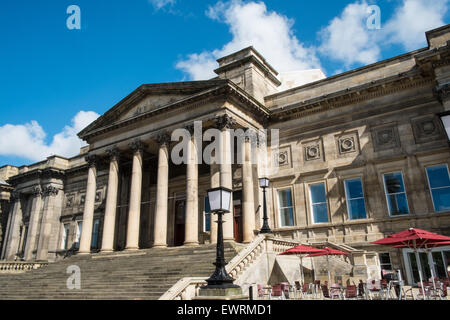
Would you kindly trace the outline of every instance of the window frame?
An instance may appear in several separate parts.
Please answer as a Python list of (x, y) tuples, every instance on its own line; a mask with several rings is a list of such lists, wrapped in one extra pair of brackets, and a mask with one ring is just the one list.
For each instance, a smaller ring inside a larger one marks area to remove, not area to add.
[[(409, 216), (411, 215), (411, 211), (409, 206), (408, 195), (407, 191), (404, 177), (403, 170), (398, 170), (396, 171), (391, 171), (382, 173), (382, 178), (384, 189), (386, 203), (388, 210), (389, 217), (395, 218), (396, 217), (402, 217)], [(408, 209), (408, 213), (406, 214), (392, 215), (391, 210), (389, 205), (387, 189), (385, 178), (385, 175), (392, 174), (394, 173), (400, 173), (402, 178), (402, 182), (404, 190), (404, 192), (394, 193), (388, 195), (400, 194), (404, 193), (405, 194), (406, 204)]]
[[(367, 204), (365, 196), (365, 191), (364, 189), (365, 185), (361, 176), (355, 176), (357, 177), (344, 178), (343, 182), (346, 201), (347, 211), (347, 217), (349, 221), (359, 221), (368, 219), (368, 215)], [(350, 208), (349, 204), (349, 200), (357, 200), (362, 198), (360, 198), (349, 199), (348, 193), (347, 191), (346, 182), (352, 180), (356, 180), (359, 179), (361, 183), (361, 187), (363, 194), (363, 198), (362, 196), (363, 202), (364, 200), (365, 214), (365, 218), (355, 219), (351, 219), (349, 210)]]
[[(62, 223), (62, 235), (61, 239), (60, 248), (62, 250), (67, 250), (68, 248), (69, 237), (70, 231), (70, 223)], [(63, 245), (65, 241), (65, 245), (63, 247)], [(67, 226), (67, 230), (66, 228)]]
[[(320, 182), (308, 183), (309, 203), (309, 205), (311, 213), (311, 220), (313, 225), (329, 224), (330, 222), (330, 214), (328, 200), (328, 190), (326, 181), (324, 181)], [(318, 185), (320, 185), (321, 183), (324, 187), (325, 191), (325, 202), (317, 203), (315, 204), (321, 204), (325, 203), (326, 204), (327, 212), (327, 222), (315, 222), (315, 221), (312, 198), (311, 190), (311, 186)]]
[(450, 186), (446, 187), (435, 188), (433, 189), (431, 188), (430, 179), (428, 173), (428, 168), (436, 167), (445, 166), (447, 170), (447, 173), (450, 179), (450, 172), (447, 163), (440, 163), (442, 164), (438, 164), (425, 166), (425, 171), (427, 178), (428, 187), (433, 207), (433, 211), (436, 213), (449, 212), (450, 210), (436, 210), (436, 206), (435, 205), (432, 191), (438, 189), (446, 188), (450, 188)]
[[(291, 186), (286, 187), (278, 188), (276, 190), (277, 201), (278, 219), (278, 224), (280, 228), (289, 228), (294, 227), (296, 226), (295, 211), (295, 206), (293, 194), (293, 190)], [(288, 208), (292, 208), (292, 220), (293, 224), (291, 225), (282, 225), (281, 215), (282, 209), (286, 209)], [(291, 201), (292, 205), (291, 207), (281, 207), (280, 199), (280, 195), (279, 193), (287, 190), (291, 191), (290, 192)]]

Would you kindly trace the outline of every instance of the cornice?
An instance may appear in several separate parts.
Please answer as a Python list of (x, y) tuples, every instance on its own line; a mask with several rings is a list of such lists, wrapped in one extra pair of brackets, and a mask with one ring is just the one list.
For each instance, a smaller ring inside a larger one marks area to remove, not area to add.
[(44, 169), (37, 169), (10, 177), (7, 182), (13, 186), (15, 186), (23, 182), (28, 181), (34, 179), (44, 179), (51, 178), (64, 179), (65, 177), (65, 170), (61, 169), (52, 168), (48, 168)]
[(408, 89), (426, 85), (434, 83), (432, 77), (423, 77), (419, 74), (399, 74), (399, 75), (378, 81), (374, 81), (357, 87), (341, 90), (330, 94), (304, 101), (285, 106), (279, 107), (272, 112), (271, 120), (275, 122), (283, 121), (288, 117), (291, 119), (298, 118), (325, 111), (332, 109), (336, 109), (344, 106), (354, 104), (395, 93)]

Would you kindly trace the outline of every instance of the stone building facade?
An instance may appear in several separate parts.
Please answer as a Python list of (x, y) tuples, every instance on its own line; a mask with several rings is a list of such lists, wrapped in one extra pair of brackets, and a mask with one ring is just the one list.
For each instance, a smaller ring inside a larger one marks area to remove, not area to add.
[[(281, 85), (277, 72), (253, 47), (247, 48), (218, 60), (217, 78), (201, 81), (142, 85), (79, 134), (88, 144), (76, 157), (70, 159), (54, 156), (43, 162), (17, 168), (8, 166), (0, 169), (9, 174), (0, 185), (2, 228), (6, 209), (10, 206), (2, 254), (2, 259), (53, 260), (70, 248), (78, 248), (78, 254), (88, 254), (93, 251), (136, 250), (140, 248), (192, 245), (216, 242), (215, 227), (207, 211), (206, 190), (212, 187), (222, 186), (233, 189), (233, 215), (225, 216), (224, 235), (226, 241), (250, 243), (261, 226), (262, 193), (257, 179), (267, 174), (272, 181), (268, 192), (269, 224), (276, 235), (309, 243), (328, 242), (379, 252), (381, 266), (387, 269), (402, 268), (411, 282), (415, 277), (417, 265), (408, 251), (372, 246), (370, 242), (413, 226), (450, 236), (450, 181), (449, 176), (450, 150), (446, 130), (438, 115), (450, 110), (450, 25), (427, 32), (428, 47), (367, 66), (290, 89), (278, 90)], [(228, 155), (240, 147), (245, 161), (207, 165), (196, 161), (208, 144), (189, 138), (185, 164), (174, 164), (171, 155), (176, 143), (169, 138), (176, 129), (184, 128), (193, 133), (194, 121), (201, 121), (203, 133), (209, 128), (220, 129), (222, 154)], [(233, 137), (229, 130), (238, 128), (260, 132), (279, 132), (279, 146), (248, 141), (238, 146), (230, 143)], [(442, 248), (431, 253), (439, 276), (450, 262), (450, 248)]]

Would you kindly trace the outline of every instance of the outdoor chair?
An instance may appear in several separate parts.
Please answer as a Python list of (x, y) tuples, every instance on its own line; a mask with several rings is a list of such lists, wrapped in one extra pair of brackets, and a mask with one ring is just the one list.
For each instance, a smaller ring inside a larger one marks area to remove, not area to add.
[(345, 293), (345, 299), (357, 299), (358, 297), (357, 286), (355, 285), (347, 285)]
[(289, 283), (285, 282), (284, 282), (280, 284), (285, 297), (285, 298), (290, 299), (291, 299), (292, 295), (291, 294), (291, 285)]
[(320, 280), (314, 280), (313, 287), (313, 293), (315, 298), (317, 298), (321, 293), (321, 287)]
[(381, 284), (379, 280), (373, 280), (369, 279), (368, 281), (367, 279), (367, 284), (366, 289), (367, 287), (367, 292), (369, 295), (369, 297), (372, 301), (374, 297), (374, 296), (378, 296), (379, 300), (383, 298), (383, 292), (381, 288)]
[(269, 298), (270, 294), (264, 287), (263, 285), (259, 284), (257, 285), (258, 293), (258, 297), (259, 299), (263, 298), (261, 299), (266, 299), (266, 297)]
[(270, 295), (270, 299), (275, 298), (280, 300), (284, 300), (284, 296), (281, 284), (277, 285), (272, 286), (272, 289)]
[(324, 299), (331, 299), (327, 285), (321, 285), (322, 294)]

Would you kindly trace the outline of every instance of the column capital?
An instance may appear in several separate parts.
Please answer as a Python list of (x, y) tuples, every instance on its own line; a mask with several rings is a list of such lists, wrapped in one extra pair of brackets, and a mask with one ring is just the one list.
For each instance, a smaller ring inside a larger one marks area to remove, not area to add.
[(88, 163), (89, 167), (93, 167), (97, 165), (99, 158), (98, 160), (98, 156), (90, 154), (85, 157), (85, 161)]
[(194, 133), (194, 124), (192, 123), (193, 124), (189, 124), (184, 127), (192, 136)]
[(55, 196), (59, 193), (59, 189), (55, 187), (50, 185), (51, 186), (45, 186), (43, 189), (43, 195), (46, 196)]
[(35, 197), (37, 196), (41, 196), (43, 195), (43, 191), (41, 187), (42, 186), (37, 185), (39, 186), (35, 186), (33, 189), (32, 193)]
[(143, 142), (139, 139), (136, 139), (129, 143), (129, 146), (133, 152), (134, 153), (142, 153), (144, 149), (145, 146)]
[(108, 156), (110, 161), (114, 161), (112, 160), (118, 161), (120, 156), (120, 152), (118, 148), (115, 146), (107, 150), (106, 151), (106, 152)]
[(22, 197), (22, 193), (17, 191), (14, 191), (10, 193), (10, 201), (12, 202), (16, 202), (20, 201), (21, 197)]
[(171, 136), (165, 131), (160, 133), (159, 133), (157, 137), (156, 136), (156, 140), (160, 146), (169, 146), (169, 145), (171, 141)]
[(223, 114), (225, 115), (218, 116), (215, 118), (215, 122), (218, 129), (221, 130), (227, 129), (231, 129), (236, 122), (234, 118), (231, 117), (227, 114)]

